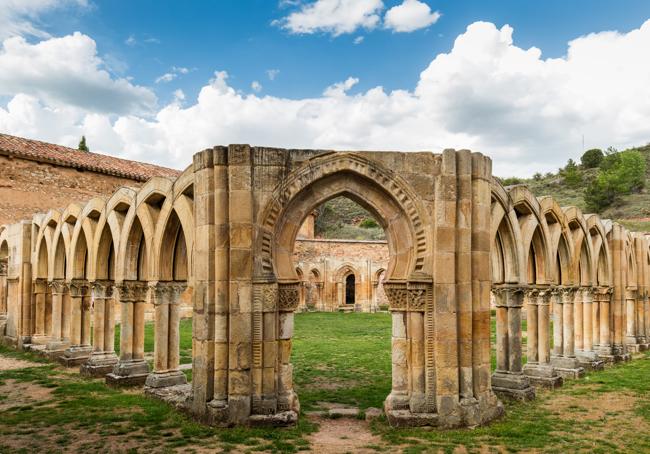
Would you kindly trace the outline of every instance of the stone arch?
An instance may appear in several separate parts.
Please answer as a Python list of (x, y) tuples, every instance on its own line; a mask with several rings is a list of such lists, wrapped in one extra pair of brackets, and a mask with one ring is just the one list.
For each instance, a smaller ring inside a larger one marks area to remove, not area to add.
[(314, 209), (326, 201), (339, 196), (348, 197), (370, 212), (386, 232), (391, 258), (388, 268), (389, 279), (404, 279), (423, 270), (425, 263), (431, 256), (430, 240), (425, 233), (422, 220), (423, 210), (412, 191), (402, 179), (379, 164), (359, 155), (351, 153), (328, 153), (311, 159), (291, 173), (275, 191), (263, 212), (259, 238), (256, 250), (255, 274), (259, 276), (272, 276), (281, 281), (295, 281), (297, 277), (292, 262), (293, 247), (297, 233), (305, 219)]
[[(54, 239), (54, 234), (60, 224), (61, 213), (55, 210), (50, 210), (42, 219), (39, 227), (32, 258), (33, 272), (34, 279), (52, 279), (51, 262), (51, 258), (54, 253), (53, 247)], [(65, 253), (62, 245), (63, 252)]]
[(93, 250), (95, 233), (97, 229), (97, 225), (102, 213), (105, 209), (105, 200), (96, 198), (89, 201), (81, 211), (73, 229), (70, 250), (70, 259), (68, 262), (68, 270), (66, 274), (72, 279), (86, 279), (97, 274), (94, 269), (95, 263), (93, 259), (96, 255)]
[(61, 217), (53, 236), (53, 250), (54, 252), (50, 258), (52, 272), (51, 279), (64, 279), (69, 280), (73, 277), (70, 274), (70, 262), (71, 258), (70, 253), (72, 245), (72, 239), (75, 226), (81, 214), (82, 206), (77, 203), (72, 203), (62, 212)]
[(493, 285), (506, 283), (515, 284), (523, 282), (523, 255), (521, 235), (516, 216), (512, 208), (511, 201), (506, 191), (495, 179), (492, 185), (491, 218), (491, 255), (491, 277)]
[(636, 251), (634, 245), (634, 239), (631, 233), (627, 232), (624, 243), (625, 257), (627, 268), (626, 279), (625, 284), (628, 289), (632, 289), (636, 290), (638, 286), (637, 269)]
[(557, 202), (551, 197), (541, 197), (539, 201), (546, 223), (549, 234), (549, 257), (551, 268), (549, 283), (557, 285), (568, 285), (571, 281), (571, 266), (573, 254), (573, 242), (569, 240), (570, 234), (566, 219), (566, 215)]
[(565, 213), (567, 225), (571, 233), (571, 237), (573, 248), (573, 255), (571, 259), (571, 265), (572, 281), (575, 285), (590, 286), (595, 281), (592, 269), (593, 258), (592, 245), (590, 239), (589, 230), (582, 212), (576, 207), (569, 207), (564, 210)]
[(591, 237), (592, 251), (592, 267), (594, 275), (594, 285), (608, 287), (612, 285), (611, 266), (611, 257), (605, 228), (599, 217), (594, 214), (586, 215), (586, 224)]

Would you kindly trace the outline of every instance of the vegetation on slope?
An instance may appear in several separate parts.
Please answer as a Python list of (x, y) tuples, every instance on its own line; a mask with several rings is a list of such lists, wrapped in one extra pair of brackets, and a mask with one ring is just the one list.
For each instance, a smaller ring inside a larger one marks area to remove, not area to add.
[(610, 148), (605, 151), (594, 149), (586, 151), (583, 155), (579, 164), (570, 159), (565, 167), (559, 169), (557, 173), (535, 174), (532, 179), (508, 178), (501, 179), (504, 185), (526, 184), (536, 196), (550, 195), (554, 197), (561, 206), (575, 205), (586, 213), (598, 213), (604, 218), (613, 219), (634, 230), (650, 230), (650, 192), (648, 192), (650, 175), (650, 144), (644, 146), (621, 151)]
[(316, 220), (315, 231), (316, 238), (335, 239), (378, 240), (385, 240), (385, 234), (382, 228), (368, 211), (355, 202), (345, 197), (337, 197), (321, 205), (318, 210), (319, 214)]

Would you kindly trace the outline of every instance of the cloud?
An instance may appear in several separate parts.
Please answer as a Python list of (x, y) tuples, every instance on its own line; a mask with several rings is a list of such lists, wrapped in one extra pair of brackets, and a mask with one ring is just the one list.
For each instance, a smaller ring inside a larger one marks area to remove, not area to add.
[(501, 176), (524, 175), (554, 170), (568, 159), (580, 157), (582, 133), (586, 148), (614, 146), (620, 149), (650, 141), (650, 83), (650, 62), (643, 53), (650, 47), (650, 25), (650, 21), (627, 33), (605, 32), (583, 36), (570, 42), (565, 57), (545, 59), (538, 48), (523, 49), (514, 43), (512, 27), (482, 22), (473, 23), (455, 40), (452, 50), (435, 56), (421, 73), (417, 85), (408, 89), (388, 91), (380, 86), (352, 92), (359, 82), (354, 77), (327, 87), (321, 96), (298, 99), (242, 93), (231, 87), (226, 71), (216, 72), (195, 98), (181, 103), (178, 97), (150, 117), (108, 114), (63, 103), (53, 103), (40, 92), (29, 94), (16, 90), (6, 108), (0, 107), (0, 131), (76, 146), (81, 134), (85, 134), (92, 149), (179, 168), (187, 167), (194, 152), (216, 144), (241, 143), (284, 147), (353, 150), (427, 150), (438, 152), (445, 148), (467, 148), (487, 154), (494, 159), (494, 173)]
[(48, 38), (50, 35), (40, 27), (38, 23), (41, 15), (50, 11), (63, 8), (76, 6), (87, 7), (88, 5), (87, 0), (3, 0), (0, 3), (0, 40), (13, 36), (32, 36), (42, 38)]
[(170, 82), (176, 78), (178, 74), (174, 73), (166, 73), (162, 75), (155, 79), (155, 83), (161, 83), (161, 82), (165, 83)]
[(364, 36), (358, 36), (353, 40), (353, 44), (357, 45), (360, 44), (364, 41)]
[(259, 93), (262, 89), (263, 88), (261, 84), (257, 81), (253, 81), (251, 84), (251, 88), (254, 92)]
[(156, 106), (156, 96), (150, 89), (135, 85), (123, 78), (113, 78), (105, 68), (105, 62), (98, 56), (95, 42), (87, 36), (75, 31), (74, 34), (58, 38), (51, 38), (31, 45), (22, 37), (6, 38), (0, 48), (0, 95), (10, 96), (20, 93), (34, 96), (51, 106), (68, 105), (102, 113), (129, 114), (143, 114), (151, 112)]
[(276, 79), (276, 77), (280, 74), (280, 70), (278, 69), (269, 69), (267, 70), (266, 71), (267, 77), (272, 81)]
[(358, 28), (373, 29), (382, 21), (379, 14), (384, 7), (382, 0), (317, 0), (311, 3), (302, 4), (298, 10), (279, 20), (272, 23), (294, 34), (301, 34), (328, 33), (334, 36), (355, 32)]
[(136, 39), (133, 35), (129, 35), (129, 36), (125, 41), (124, 43), (129, 46), (134, 46), (137, 44), (137, 40)]
[(437, 22), (441, 15), (438, 11), (432, 12), (428, 4), (417, 0), (405, 0), (402, 4), (396, 6), (389, 9), (386, 13), (384, 19), (384, 24), (386, 28), (391, 29), (395, 32), (410, 32), (427, 27)]

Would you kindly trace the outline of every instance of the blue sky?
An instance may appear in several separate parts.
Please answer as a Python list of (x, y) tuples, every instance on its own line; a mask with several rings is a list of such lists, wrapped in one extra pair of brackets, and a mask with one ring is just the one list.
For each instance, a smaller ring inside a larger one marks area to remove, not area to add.
[[(97, 42), (99, 53), (105, 55), (112, 71), (122, 76), (132, 76), (138, 85), (155, 85), (155, 79), (168, 72), (175, 66), (191, 69), (191, 73), (156, 87), (163, 100), (179, 87), (188, 95), (195, 94), (216, 69), (229, 71), (231, 86), (248, 92), (253, 81), (258, 80), (266, 93), (294, 99), (320, 95), (324, 88), (349, 76), (359, 77), (360, 81), (353, 91), (360, 91), (379, 85), (389, 89), (412, 89), (422, 71), (436, 54), (450, 50), (456, 37), (475, 21), (489, 21), (498, 26), (509, 24), (515, 29), (514, 40), (521, 48), (538, 47), (546, 58), (565, 55), (569, 40), (594, 31), (615, 30), (623, 32), (636, 28), (650, 15), (650, 2), (643, 0), (616, 2), (598, 0), (544, 1), (426, 1), (432, 9), (440, 11), (442, 16), (436, 24), (410, 33), (395, 33), (385, 30), (363, 30), (335, 37), (322, 33), (307, 35), (292, 34), (271, 24), (297, 8), (271, 0), (228, 0), (183, 2), (164, 0), (96, 1), (88, 8), (68, 8), (54, 11), (42, 17), (43, 27), (53, 35), (63, 35), (76, 31), (89, 35)], [(274, 68), (280, 71), (272, 83), (265, 72)], [(400, 0), (385, 0), (386, 8), (399, 4)], [(365, 37), (361, 45), (352, 43), (359, 36)]]
[[(583, 134), (587, 146), (628, 146), (650, 141), (646, 86), (650, 86), (650, 65), (645, 44), (650, 42), (650, 1), (575, 1), (293, 0), (152, 1), (46, 0), (0, 0), (0, 42), (0, 131), (72, 145), (85, 133), (93, 150), (183, 168), (195, 150), (214, 143), (245, 142), (277, 146), (328, 147), (339, 149), (415, 149), (470, 148), (494, 156), (496, 170), (502, 174), (532, 174), (533, 170), (551, 170), (581, 153)], [(366, 9), (357, 21), (352, 10)]]

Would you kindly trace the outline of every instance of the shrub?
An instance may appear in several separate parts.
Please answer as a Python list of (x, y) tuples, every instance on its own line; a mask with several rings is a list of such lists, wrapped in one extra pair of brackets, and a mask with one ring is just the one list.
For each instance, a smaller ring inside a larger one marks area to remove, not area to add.
[(586, 151), (581, 158), (581, 165), (585, 168), (594, 168), (599, 167), (605, 156), (603, 152), (599, 148), (595, 148)]
[(522, 184), (523, 180), (519, 178), (515, 177), (510, 177), (502, 179), (502, 182), (503, 186), (508, 186)]
[(542, 178), (542, 174), (540, 172), (536, 172), (533, 176), (533, 180), (538, 181), (540, 181)]
[(365, 218), (359, 223), (359, 227), (364, 228), (375, 228), (379, 227), (379, 225), (374, 219), (370, 218)]
[(566, 185), (570, 187), (575, 187), (581, 184), (583, 179), (582, 174), (576, 163), (570, 158), (565, 168), (561, 170), (561, 174), (563, 178)]
[(595, 180), (585, 189), (585, 202), (588, 210), (600, 211), (613, 203), (619, 196), (638, 191), (644, 187), (645, 181), (646, 162), (641, 153), (635, 150), (628, 150), (621, 152), (611, 152), (606, 155), (601, 163), (599, 172)]

